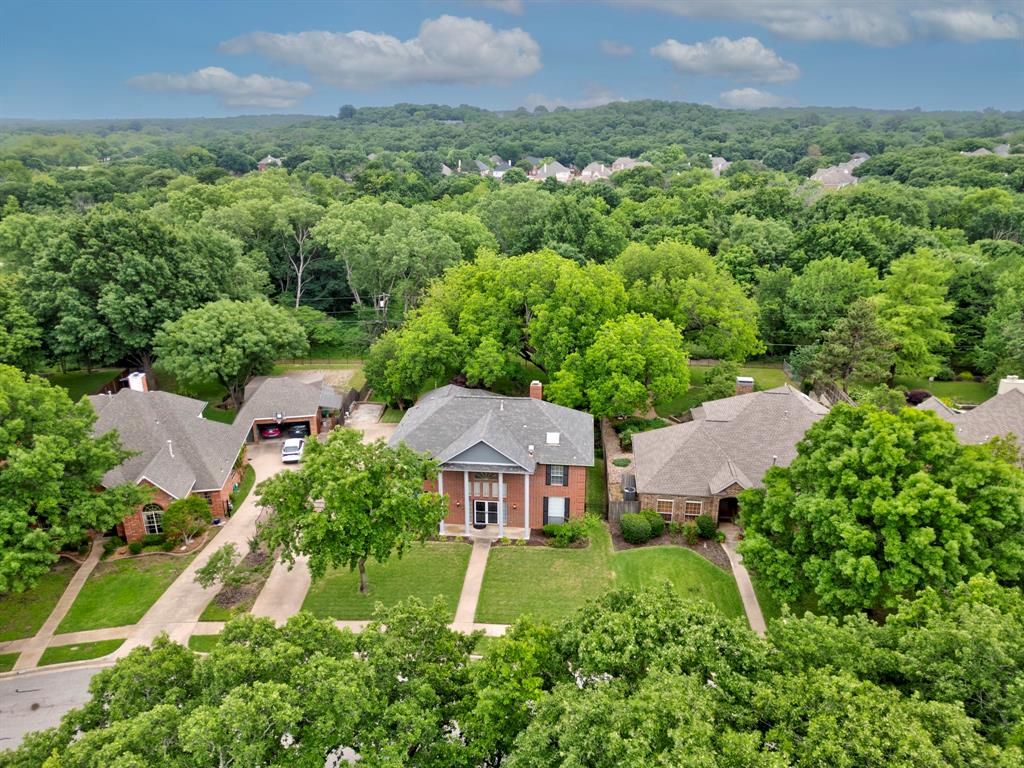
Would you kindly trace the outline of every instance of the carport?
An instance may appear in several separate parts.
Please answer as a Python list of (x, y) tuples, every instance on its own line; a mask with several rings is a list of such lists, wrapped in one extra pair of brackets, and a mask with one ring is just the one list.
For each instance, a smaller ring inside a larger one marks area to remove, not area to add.
[[(307, 436), (316, 436), (340, 407), (342, 398), (323, 382), (305, 383), (289, 377), (270, 377), (255, 380), (249, 387), (249, 394), (235, 423), (247, 430), (246, 441), (252, 443), (295, 436), (288, 433), (289, 428), (305, 428)], [(266, 437), (261, 433), (268, 427), (280, 427), (281, 435), (272, 438)]]

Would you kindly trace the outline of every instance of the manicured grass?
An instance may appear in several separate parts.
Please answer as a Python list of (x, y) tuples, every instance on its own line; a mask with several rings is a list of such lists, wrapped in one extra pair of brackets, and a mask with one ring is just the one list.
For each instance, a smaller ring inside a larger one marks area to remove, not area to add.
[(20, 654), (16, 652), (14, 653), (10, 653), (0, 654), (0, 672), (7, 672), (12, 670)]
[[(703, 386), (706, 374), (710, 370), (710, 366), (694, 365), (689, 365), (691, 388), (680, 397), (654, 404), (656, 413), (664, 418), (674, 415), (680, 415), (704, 402)], [(755, 390), (771, 389), (783, 385), (789, 381), (784, 371), (779, 367), (742, 366), (739, 370), (742, 376), (752, 376), (755, 380)]]
[(404, 417), (407, 411), (388, 406), (385, 409), (380, 420), (381, 423), (399, 423)]
[(740, 601), (733, 577), (686, 548), (668, 546), (637, 549), (616, 553), (612, 551), (610, 535), (602, 522), (592, 521), (590, 533), (591, 545), (585, 549), (561, 549), (533, 547), (502, 547), (491, 551), (475, 621), (489, 623), (510, 623), (520, 616), (528, 614), (538, 619), (556, 621), (569, 615), (587, 601), (614, 587), (643, 587), (670, 582), (684, 599), (703, 599), (714, 603), (728, 616), (743, 615)]
[(23, 593), (11, 593), (0, 596), (0, 642), (34, 636), (38, 632), (58, 601), (78, 567), (73, 561), (62, 558), (49, 572), (40, 578), (35, 587)]
[(234, 409), (220, 409), (211, 404), (204, 409), (203, 416), (209, 420), (227, 424), (232, 424), (235, 418), (237, 411)]
[(230, 496), (233, 510), (238, 510), (249, 494), (255, 482), (255, 472), (252, 466), (247, 464), (244, 469), (238, 487)]
[(233, 610), (220, 605), (216, 600), (216, 594), (204, 609), (199, 618), (199, 621), (227, 621), (231, 619), (235, 616), (236, 612)]
[(915, 379), (903, 377), (898, 377), (893, 381), (896, 385), (910, 389), (923, 389), (940, 398), (950, 398), (955, 402), (979, 404), (992, 397), (994, 393), (988, 384), (974, 381), (929, 381), (925, 379)]
[(44, 666), (69, 662), (93, 659), (105, 656), (117, 650), (124, 643), (123, 639), (104, 640), (88, 643), (82, 643), (73, 645), (53, 646), (44, 650), (39, 662), (39, 666)]
[(585, 509), (588, 514), (604, 517), (606, 512), (606, 469), (605, 460), (600, 456), (595, 456), (595, 465), (587, 469), (587, 487)]
[(229, 424), (233, 423), (236, 413), (235, 409), (221, 409), (214, 407), (224, 401), (227, 396), (227, 391), (220, 383), (215, 380), (199, 385), (188, 387), (180, 386), (174, 376), (163, 369), (157, 363), (155, 370), (158, 382), (158, 388), (163, 391), (170, 392), (184, 396), (207, 401), (209, 405), (204, 411), (204, 417), (211, 420)]
[(91, 372), (85, 371), (72, 371), (65, 373), (55, 372), (44, 375), (52, 384), (63, 386), (67, 390), (72, 400), (77, 402), (84, 395), (93, 394), (122, 369), (115, 368), (95, 369)]
[(99, 564), (86, 582), (70, 610), (57, 629), (58, 634), (77, 631), (136, 624), (153, 604), (188, 564), (193, 556), (150, 555), (145, 557), (123, 559)]
[(195, 652), (208, 653), (222, 641), (220, 635), (193, 635), (188, 638), (188, 647)]
[(447, 606), (449, 617), (453, 619), (472, 547), (460, 542), (427, 542), (424, 546), (414, 545), (401, 559), (393, 558), (382, 565), (373, 560), (367, 563), (368, 594), (363, 595), (358, 592), (358, 572), (345, 569), (330, 570), (322, 579), (313, 582), (302, 607), (321, 618), (346, 619), (370, 619), (377, 601), (388, 607), (412, 596), (429, 603), (437, 596), (443, 597)]

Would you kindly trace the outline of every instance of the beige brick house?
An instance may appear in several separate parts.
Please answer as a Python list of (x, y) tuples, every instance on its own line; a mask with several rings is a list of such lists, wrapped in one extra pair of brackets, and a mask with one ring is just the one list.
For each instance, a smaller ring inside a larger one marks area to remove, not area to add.
[(796, 457), (796, 446), (808, 428), (827, 413), (829, 409), (788, 385), (772, 389), (707, 402), (691, 411), (692, 421), (635, 435), (633, 441), (636, 486), (641, 508), (657, 510), (667, 521), (688, 522), (703, 514), (709, 515), (717, 522), (735, 521), (738, 515), (737, 497), (743, 490), (760, 486), (766, 471), (773, 466), (786, 466)]

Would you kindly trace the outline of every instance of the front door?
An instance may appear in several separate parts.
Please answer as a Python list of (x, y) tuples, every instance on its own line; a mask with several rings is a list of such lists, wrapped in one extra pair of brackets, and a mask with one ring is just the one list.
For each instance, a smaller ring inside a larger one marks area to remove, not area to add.
[(475, 500), (474, 505), (474, 525), (481, 526), (498, 523), (498, 501)]

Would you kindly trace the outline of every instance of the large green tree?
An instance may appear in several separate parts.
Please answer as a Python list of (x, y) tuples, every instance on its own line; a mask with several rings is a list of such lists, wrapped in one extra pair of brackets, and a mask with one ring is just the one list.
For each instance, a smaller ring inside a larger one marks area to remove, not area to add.
[(875, 304), (867, 299), (860, 299), (851, 306), (846, 316), (837, 321), (833, 328), (825, 332), (821, 345), (812, 363), (815, 380), (837, 384), (847, 393), (850, 385), (867, 385), (878, 384), (887, 378), (894, 359), (892, 338), (884, 328), (879, 324)]
[(286, 309), (272, 305), (264, 299), (245, 302), (224, 299), (187, 312), (176, 320), (167, 322), (156, 337), (154, 346), (165, 368), (185, 387), (200, 387), (215, 380), (226, 389), (236, 409), (243, 404), (246, 386), (254, 376), (269, 374), (277, 359), (301, 355), (309, 348), (306, 335), (301, 326)]
[(807, 432), (790, 467), (773, 467), (765, 474), (764, 488), (745, 491), (740, 500), (746, 536), (741, 548), (747, 565), (781, 598), (792, 602), (810, 593), (823, 611), (837, 615), (865, 610), (879, 616), (896, 607), (898, 600), (926, 587), (947, 588), (976, 573), (992, 573), (1006, 583), (1020, 584), (1024, 568), (1024, 475), (1003, 445), (961, 446), (950, 425), (928, 412), (905, 408), (895, 415), (870, 406), (852, 407), (841, 403)]
[(38, 362), (42, 343), (41, 331), (32, 315), (28, 312), (23, 303), (22, 294), (15, 280), (11, 276), (0, 275), (0, 364), (15, 366), (23, 370), (32, 370)]
[(884, 279), (878, 305), (881, 324), (892, 336), (896, 344), (895, 373), (908, 376), (929, 376), (937, 373), (943, 362), (943, 356), (952, 346), (953, 336), (949, 329), (947, 319), (954, 307), (946, 298), (952, 269), (948, 262), (927, 250), (919, 250), (913, 254), (897, 259), (891, 266), (889, 275)]
[(871, 296), (879, 290), (879, 283), (876, 271), (863, 260), (847, 261), (837, 257), (827, 257), (810, 263), (799, 276), (793, 279), (785, 297), (785, 321), (799, 344), (811, 344), (817, 341), (822, 333), (832, 327), (838, 320), (846, 315), (851, 305), (859, 299)]
[(593, 344), (583, 352), (572, 353), (549, 387), (548, 392), (553, 401), (570, 407), (583, 406), (596, 416), (608, 416), (645, 411), (654, 402), (672, 399), (685, 393), (689, 385), (689, 370), (686, 349), (679, 331), (669, 320), (658, 320), (651, 316), (630, 313), (606, 323), (597, 334)]
[(280, 473), (257, 486), (261, 505), (273, 511), (260, 533), (273, 551), (280, 546), (283, 560), (292, 564), (297, 556), (307, 556), (313, 578), (322, 577), (328, 568), (343, 567), (359, 570), (359, 592), (367, 592), (365, 566), (369, 557), (384, 562), (396, 553), (400, 557), (408, 547), (432, 534), (447, 513), (446, 498), (423, 490), (424, 481), (436, 477), (437, 467), (430, 459), (402, 445), (392, 449), (381, 441), (365, 444), (357, 431), (337, 428), (330, 433), (326, 442), (308, 441), (299, 471)]
[(90, 433), (96, 417), (87, 399), (73, 404), (65, 390), (7, 365), (0, 365), (0, 593), (29, 589), (51, 567), (62, 547), (80, 542), (92, 530), (107, 530), (147, 498), (146, 492), (138, 486), (126, 485), (100, 490), (104, 475), (131, 455), (120, 447), (115, 431), (96, 438)]

